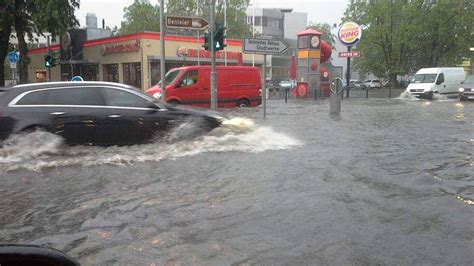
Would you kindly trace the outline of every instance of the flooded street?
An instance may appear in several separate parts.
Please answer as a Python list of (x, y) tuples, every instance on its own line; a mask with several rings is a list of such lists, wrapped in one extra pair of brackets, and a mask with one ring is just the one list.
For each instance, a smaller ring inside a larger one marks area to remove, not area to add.
[(403, 99), (344, 99), (340, 117), (329, 117), (329, 101), (291, 101), (287, 104), (280, 100), (268, 101), (267, 120), (262, 119), (262, 108), (221, 111), (231, 119), (225, 126), (197, 139), (180, 141), (163, 141), (151, 144), (128, 147), (64, 147), (60, 138), (41, 131), (13, 137), (0, 151), (0, 242), (47, 245), (64, 251), (85, 265), (113, 264), (128, 265), (159, 265), (298, 264), (357, 264), (442, 264), (471, 265), (474, 259), (474, 103), (455, 100), (422, 101)]

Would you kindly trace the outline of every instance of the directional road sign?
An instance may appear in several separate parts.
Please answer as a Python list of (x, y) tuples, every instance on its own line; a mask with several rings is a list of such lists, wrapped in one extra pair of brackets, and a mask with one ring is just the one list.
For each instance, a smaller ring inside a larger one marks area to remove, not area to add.
[(187, 29), (202, 30), (208, 27), (209, 23), (204, 19), (200, 17), (177, 16), (166, 16), (166, 27), (171, 28)]
[(17, 52), (9, 52), (8, 55), (8, 59), (10, 63), (14, 64), (18, 62), (19, 60), (19, 53)]
[(351, 51), (349, 52), (339, 52), (339, 57), (360, 57), (360, 51)]
[(245, 38), (244, 41), (244, 45), (243, 49), (244, 53), (267, 54), (280, 54), (284, 52), (288, 49), (288, 45), (282, 41), (273, 39), (272, 40), (268, 39), (261, 39)]

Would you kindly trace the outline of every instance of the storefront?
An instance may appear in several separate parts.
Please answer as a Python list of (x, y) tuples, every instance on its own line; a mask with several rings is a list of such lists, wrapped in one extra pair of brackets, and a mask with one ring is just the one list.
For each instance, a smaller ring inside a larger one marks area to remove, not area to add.
[[(135, 86), (144, 90), (156, 84), (160, 78), (160, 34), (153, 32), (143, 32), (134, 34), (85, 41), (80, 49), (73, 48), (81, 55), (80, 59), (71, 58), (67, 60), (61, 59), (61, 64), (51, 69), (51, 81), (69, 80), (74, 76), (81, 76), (84, 80), (118, 82)], [(166, 36), (165, 52), (166, 70), (185, 65), (210, 65), (210, 52), (201, 48), (204, 42), (202, 38), (183, 36)], [(226, 51), (217, 52), (216, 59), (218, 65), (252, 65), (253, 55), (242, 53), (242, 40), (227, 39), (227, 46)], [(47, 52), (46, 48), (30, 49), (29, 54), (31, 61), (29, 68), (30, 82), (41, 82), (36, 78), (38, 73), (45, 73), (44, 56)], [(66, 44), (53, 45), (50, 50), (63, 52), (71, 42), (66, 40)], [(260, 66), (263, 62), (263, 56), (255, 55), (255, 66)]]

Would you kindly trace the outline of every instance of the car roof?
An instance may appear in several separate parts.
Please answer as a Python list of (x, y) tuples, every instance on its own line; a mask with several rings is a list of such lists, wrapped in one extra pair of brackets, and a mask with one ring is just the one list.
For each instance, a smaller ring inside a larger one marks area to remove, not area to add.
[(117, 87), (130, 89), (135, 90), (139, 90), (136, 88), (125, 84), (109, 82), (95, 81), (85, 81), (77, 82), (65, 81), (63, 82), (49, 82), (33, 83), (17, 85), (9, 88), (10, 91), (22, 92), (26, 91), (46, 88), (67, 87), (75, 87), (96, 86), (113, 86)]
[(124, 84), (110, 82), (94, 81), (85, 81), (75, 82), (65, 81), (63, 82), (51, 82), (31, 83), (18, 85), (10, 87), (4, 87), (0, 88), (0, 92), (3, 88), (4, 93), (5, 92), (0, 100), (0, 104), (10, 100), (20, 94), (28, 91), (40, 89), (56, 88), (61, 87), (76, 87), (78, 88), (90, 86), (105, 86), (114, 87), (132, 90), (141, 92), (141, 90), (131, 86)]

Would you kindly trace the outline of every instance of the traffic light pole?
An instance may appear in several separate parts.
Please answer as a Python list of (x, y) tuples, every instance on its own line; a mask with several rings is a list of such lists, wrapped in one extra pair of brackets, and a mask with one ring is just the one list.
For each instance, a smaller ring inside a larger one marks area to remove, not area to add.
[[(50, 37), (48, 34), (47, 39), (47, 54), (50, 55), (51, 55), (50, 50)], [(49, 67), (47, 68), (48, 74), (48, 82), (51, 82), (51, 67)]]
[(166, 102), (166, 95), (165, 68), (165, 28), (164, 7), (164, 0), (160, 0), (160, 68), (161, 82), (161, 86), (162, 98), (163, 102)]
[(215, 0), (210, 0), (210, 32), (211, 54), (211, 109), (217, 109), (217, 94), (216, 73), (216, 48), (214, 43), (215, 25)]

